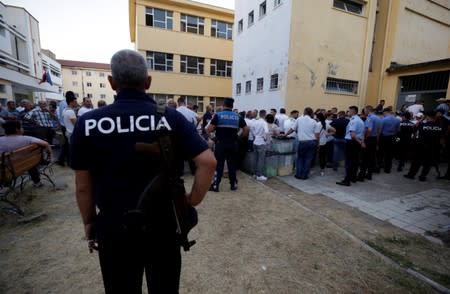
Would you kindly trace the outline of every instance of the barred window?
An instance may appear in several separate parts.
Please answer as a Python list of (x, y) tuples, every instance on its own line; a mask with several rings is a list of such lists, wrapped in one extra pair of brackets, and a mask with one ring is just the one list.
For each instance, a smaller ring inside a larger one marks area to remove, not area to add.
[(219, 21), (217, 20), (212, 20), (211, 29), (211, 36), (213, 37), (231, 40), (232, 36), (233, 24)]
[(232, 75), (232, 63), (231, 61), (219, 60), (212, 59), (211, 62), (210, 70), (210, 74), (216, 76), (231, 77)]
[(246, 81), (246, 86), (245, 93), (247, 94), (251, 93), (251, 81)]
[(356, 95), (358, 90), (358, 82), (356, 81), (347, 80), (332, 78), (328, 77), (330, 78), (327, 78), (326, 89), (327, 91), (334, 92), (345, 93), (349, 94)]
[(193, 16), (184, 14), (181, 14), (181, 19), (180, 24), (182, 33), (183, 32), (187, 32), (197, 34), (204, 35), (204, 18), (202, 17)]
[(149, 26), (165, 29), (172, 30), (173, 26), (173, 12), (155, 8), (150, 7), (146, 7), (146, 25)]
[(185, 73), (198, 74), (204, 74), (204, 58), (191, 56), (181, 55), (181, 72)]
[(164, 53), (160, 52), (147, 51), (147, 66), (150, 70), (161, 71), (173, 71), (173, 54)]
[(351, 13), (360, 14), (360, 16), (363, 12), (363, 10), (364, 4), (357, 1), (351, 0), (334, 0), (333, 5), (336, 8), (344, 10)]
[(257, 81), (257, 92), (261, 92), (263, 91), (264, 79), (265, 78), (258, 78)]
[(236, 95), (240, 95), (241, 93), (241, 83), (237, 83), (236, 86)]
[(238, 26), (238, 33), (244, 32), (243, 31), (243, 19), (241, 19), (240, 21), (239, 19)]
[(278, 89), (279, 87), (279, 75), (277, 74), (273, 74), (272, 76), (271, 74), (270, 89)]

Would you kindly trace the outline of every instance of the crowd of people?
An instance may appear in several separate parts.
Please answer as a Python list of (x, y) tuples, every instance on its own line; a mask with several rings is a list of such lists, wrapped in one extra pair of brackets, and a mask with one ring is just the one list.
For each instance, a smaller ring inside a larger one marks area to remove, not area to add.
[[(228, 167), (233, 176), (230, 180), (232, 190), (236, 189), (235, 169), (239, 167), (246, 152), (254, 152), (252, 168), (254, 178), (261, 181), (268, 180), (263, 171), (266, 154), (270, 149), (272, 138), (295, 138), (295, 146), (294, 175), (296, 179), (305, 180), (310, 176), (310, 169), (318, 162), (320, 176), (324, 175), (327, 167), (336, 172), (342, 159), (345, 163), (345, 178), (335, 184), (347, 186), (367, 180), (372, 180), (373, 175), (382, 172), (390, 174), (396, 162), (396, 169), (399, 173), (405, 169), (405, 164), (410, 161), (409, 169), (404, 177), (413, 180), (419, 172), (418, 181), (426, 181), (430, 169), (435, 168), (439, 172), (439, 162), (446, 159), (449, 163), (450, 138), (450, 118), (449, 111), (450, 99), (441, 98), (436, 101), (440, 104), (434, 109), (425, 111), (422, 100), (408, 105), (403, 105), (399, 111), (394, 111), (392, 107), (385, 107), (384, 99), (375, 107), (369, 105), (360, 110), (357, 106), (352, 106), (345, 110), (340, 111), (336, 108), (315, 110), (306, 106), (301, 116), (299, 111), (293, 109), (288, 117), (285, 109), (255, 110), (241, 112), (237, 109), (233, 109), (228, 98), (224, 110), (233, 111), (245, 124), (232, 125), (233, 132), (225, 136), (232, 143), (227, 150), (214, 150), (218, 163), (218, 172), (211, 188), (212, 191), (218, 191), (223, 168), (221, 163), (226, 159)], [(217, 139), (217, 130), (208, 127), (216, 118), (220, 118), (224, 109), (219, 106), (215, 114), (209, 105), (202, 119), (196, 114), (192, 105), (181, 105), (192, 113), (186, 118), (196, 124), (201, 135), (211, 142), (224, 142), (223, 134)], [(439, 179), (450, 179), (450, 168)], [(176, 108), (176, 102), (172, 100), (167, 104)]]

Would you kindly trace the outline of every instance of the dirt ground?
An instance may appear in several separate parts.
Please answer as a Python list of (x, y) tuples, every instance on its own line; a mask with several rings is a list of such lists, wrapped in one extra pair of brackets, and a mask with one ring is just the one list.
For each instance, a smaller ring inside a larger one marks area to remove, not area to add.
[[(337, 229), (337, 225), (359, 238), (372, 244), (406, 267), (422, 268), (440, 278), (443, 284), (449, 278), (450, 248), (433, 244), (423, 238), (399, 230), (388, 224), (376, 220), (320, 195), (308, 195), (294, 189), (274, 179), (263, 185), (240, 173), (240, 189), (236, 192), (229, 192), (229, 185), (223, 182), (220, 193), (209, 192), (205, 200), (198, 208), (200, 223), (189, 236), (198, 242), (187, 254), (183, 253), (183, 262), (180, 293), (436, 293), (433, 289), (389, 265), (363, 248)], [(96, 254), (89, 254), (82, 236), (82, 226), (75, 200), (73, 173), (67, 168), (54, 167), (55, 175), (59, 186), (66, 182), (66, 188), (55, 190), (48, 185), (41, 188), (28, 189), (19, 198), (28, 213), (45, 211), (46, 217), (24, 224), (19, 224), (16, 217), (3, 214), (0, 230), (0, 293), (103, 293), (100, 271)], [(303, 209), (298, 203), (309, 208), (314, 212)], [(327, 217), (329, 222), (317, 214)]]

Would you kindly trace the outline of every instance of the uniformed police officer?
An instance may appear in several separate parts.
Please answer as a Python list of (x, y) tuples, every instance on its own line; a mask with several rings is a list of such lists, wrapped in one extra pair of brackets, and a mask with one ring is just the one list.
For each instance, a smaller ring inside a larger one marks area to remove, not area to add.
[(401, 114), (402, 121), (400, 123), (400, 130), (398, 136), (399, 141), (398, 148), (398, 157), (399, 161), (397, 171), (402, 171), (408, 156), (409, 151), (416, 146), (412, 146), (412, 139), (415, 128), (416, 125), (411, 121), (411, 112), (405, 112)]
[(383, 110), (384, 119), (383, 117), (382, 122), (380, 142), (380, 146), (384, 168), (384, 173), (390, 173), (392, 168), (392, 163), (394, 155), (394, 151), (395, 145), (394, 146), (396, 136), (399, 131), (400, 127), (400, 122), (393, 114), (391, 108), (387, 108)]
[(436, 119), (436, 112), (434, 111), (425, 112), (426, 120), (420, 123), (418, 127), (417, 144), (409, 172), (403, 176), (413, 180), (422, 165), (423, 167), (418, 181), (426, 181), (426, 177), (432, 166), (436, 166), (439, 162), (440, 150), (440, 141), (444, 133), (441, 124)]
[(372, 180), (372, 175), (375, 169), (376, 161), (376, 151), (378, 143), (379, 134), (381, 129), (381, 119), (376, 115), (372, 106), (366, 106), (365, 111), (367, 118), (365, 122), (365, 136), (364, 142), (366, 147), (362, 151), (362, 155), (361, 166), (358, 178), (359, 181), (364, 181), (365, 178), (369, 180)]
[(336, 184), (346, 186), (350, 186), (352, 182), (356, 182), (357, 178), (357, 174), (359, 165), (359, 160), (361, 148), (365, 147), (364, 140), (364, 123), (358, 115), (358, 106), (351, 106), (348, 111), (351, 118), (349, 124), (347, 125), (345, 138), (346, 142), (345, 152), (346, 152), (345, 162), (346, 168), (346, 172), (344, 180), (336, 183)]
[[(179, 160), (192, 157), (197, 167), (191, 192), (186, 195), (186, 201), (195, 206), (201, 202), (209, 188), (216, 162), (212, 153), (205, 142), (197, 133), (195, 127), (174, 109), (167, 108), (163, 116), (157, 113), (157, 105), (145, 92), (150, 86), (152, 77), (148, 76), (146, 61), (140, 54), (131, 50), (123, 50), (116, 53), (111, 60), (112, 76), (108, 77), (111, 86), (117, 93), (117, 98), (113, 104), (84, 114), (77, 122), (71, 141), (71, 167), (75, 170), (77, 201), (85, 228), (85, 234), (90, 243), (98, 242), (100, 263), (106, 293), (141, 293), (144, 269), (149, 293), (178, 293), (181, 264), (180, 247), (171, 203), (167, 195), (154, 195), (155, 205), (151, 223), (141, 223), (140, 219), (131, 217), (129, 212), (136, 209), (138, 200), (145, 187), (161, 170), (161, 155), (141, 154), (134, 149), (137, 142), (151, 143), (156, 140), (157, 130), (164, 128), (173, 134), (173, 144)], [(96, 214), (96, 205), (100, 213)]]
[(210, 133), (215, 131), (216, 141), (214, 154), (217, 160), (217, 166), (215, 178), (210, 190), (215, 192), (219, 192), (219, 186), (223, 175), (224, 163), (227, 162), (228, 171), (229, 175), (230, 187), (231, 190), (237, 190), (237, 178), (236, 174), (238, 153), (238, 133), (239, 129), (243, 130), (240, 136), (243, 137), (248, 137), (248, 128), (245, 122), (244, 118), (240, 117), (237, 113), (233, 112), (234, 99), (230, 98), (225, 98), (223, 104), (223, 111), (216, 113), (212, 119), (208, 128), (208, 132)]

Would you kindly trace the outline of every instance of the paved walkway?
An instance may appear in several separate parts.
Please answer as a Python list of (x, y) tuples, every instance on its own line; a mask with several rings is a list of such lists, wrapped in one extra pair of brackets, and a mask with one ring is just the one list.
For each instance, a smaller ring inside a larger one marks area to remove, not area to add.
[[(358, 182), (349, 187), (336, 185), (336, 182), (342, 180), (345, 172), (341, 168), (337, 173), (327, 168), (324, 176), (318, 176), (318, 169), (314, 169), (308, 180), (298, 180), (292, 176), (278, 177), (284, 182), (300, 190), (310, 194), (322, 194), (343, 203), (356, 208), (383, 221), (387, 221), (394, 225), (410, 232), (423, 234), (427, 231), (443, 231), (450, 230), (450, 181), (436, 179), (436, 173), (433, 169), (428, 176), (427, 182), (421, 182), (404, 178), (405, 171), (399, 172), (394, 171), (390, 174), (374, 174), (372, 181)], [(443, 165), (440, 170), (445, 172)]]

